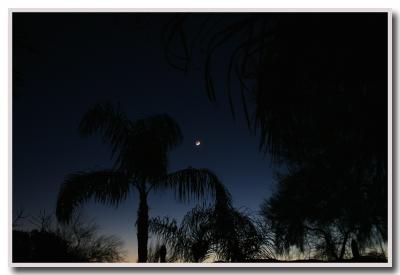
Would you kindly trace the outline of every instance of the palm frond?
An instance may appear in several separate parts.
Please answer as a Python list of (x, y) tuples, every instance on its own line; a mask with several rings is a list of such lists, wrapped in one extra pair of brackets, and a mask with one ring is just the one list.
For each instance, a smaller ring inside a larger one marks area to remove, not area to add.
[(167, 217), (162, 218), (158, 217), (156, 217), (149, 220), (149, 231), (158, 236), (166, 243), (168, 244), (172, 244), (179, 236), (179, 229), (178, 227), (175, 219), (171, 219)]
[(190, 241), (184, 233), (180, 227), (178, 227), (175, 219), (171, 219), (167, 217), (161, 218), (157, 217), (149, 220), (149, 230), (153, 235), (157, 237), (158, 242), (164, 243), (168, 248), (169, 253), (169, 257), (171, 261), (186, 261), (188, 256), (190, 253)]
[(210, 196), (215, 199), (217, 203), (231, 204), (231, 196), (229, 192), (214, 173), (207, 169), (198, 169), (191, 167), (171, 173), (162, 178), (157, 185), (155, 185), (156, 188), (167, 187), (174, 191), (177, 198), (181, 201), (188, 201), (192, 199), (196, 199), (198, 200), (207, 196)]
[(209, 206), (203, 205), (197, 205), (183, 217), (181, 224), (182, 229), (188, 234), (193, 235), (203, 235), (207, 231), (211, 229), (212, 219), (214, 209), (210, 204)]
[(150, 231), (158, 237), (158, 239), (167, 245), (171, 255), (170, 260), (174, 261), (195, 262), (202, 262), (210, 255), (212, 246), (211, 221), (212, 208), (206, 208), (197, 206), (186, 214), (183, 219), (180, 226), (177, 226), (176, 221), (167, 217), (162, 218), (157, 217), (150, 220)]
[(68, 223), (75, 209), (92, 198), (97, 202), (116, 206), (127, 197), (130, 187), (130, 183), (128, 177), (122, 173), (110, 170), (101, 170), (103, 171), (87, 172), (78, 172), (67, 176), (61, 186), (57, 201), (56, 213), (57, 219), (61, 222)]
[(102, 133), (103, 139), (111, 144), (112, 148), (112, 156), (116, 155), (115, 169), (121, 171), (125, 171), (147, 180), (163, 176), (166, 172), (167, 166), (167, 152), (182, 143), (183, 137), (180, 128), (173, 118), (166, 114), (160, 114), (131, 121), (118, 108), (114, 108), (110, 102), (105, 103), (97, 104), (86, 113), (81, 122), (79, 128), (80, 132), (84, 137), (98, 132)]
[(85, 114), (80, 123), (79, 127), (79, 131), (81, 135), (85, 137), (93, 134), (99, 132), (103, 134), (103, 139), (111, 144), (113, 148), (112, 149), (113, 154), (125, 142), (129, 132), (130, 123), (127, 117), (121, 112), (113, 107), (111, 103), (106, 102), (104, 103), (96, 104)]
[(131, 123), (131, 130), (130, 137), (134, 139), (136, 137), (145, 135), (148, 136), (152, 136), (157, 139), (157, 142), (163, 146), (166, 151), (170, 150), (181, 144), (183, 140), (183, 136), (180, 128), (177, 122), (173, 118), (166, 114), (159, 114), (151, 116), (145, 118), (136, 120)]
[(180, 144), (182, 141), (182, 134), (178, 124), (169, 116), (165, 114), (160, 114), (130, 122), (128, 134), (125, 141), (120, 150), (116, 160), (116, 167), (118, 170), (129, 171), (141, 178), (149, 181), (163, 176), (167, 173), (168, 159), (167, 155), (168, 151)]

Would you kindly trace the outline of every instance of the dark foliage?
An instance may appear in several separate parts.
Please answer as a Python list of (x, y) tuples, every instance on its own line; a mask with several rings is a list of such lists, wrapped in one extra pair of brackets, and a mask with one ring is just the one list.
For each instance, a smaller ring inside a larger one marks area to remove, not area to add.
[(118, 262), (122, 261), (123, 255), (121, 248), (121, 241), (112, 236), (102, 236), (97, 233), (98, 229), (96, 225), (92, 223), (84, 222), (80, 215), (74, 215), (71, 223), (69, 226), (54, 223), (52, 216), (41, 215), (43, 216), (28, 219), (36, 228), (28, 231), (23, 229), (23, 224), (14, 227), (12, 234), (12, 254), (13, 262), (29, 263), (30, 262), (48, 262), (52, 263), (69, 262)]
[(139, 204), (136, 224), (137, 230), (139, 262), (147, 262), (148, 224), (149, 220), (147, 198), (150, 191), (161, 189), (169, 189), (175, 192), (179, 200), (187, 201), (194, 198), (198, 199), (208, 196), (215, 197), (218, 201), (229, 200), (225, 188), (219, 180), (210, 170), (189, 168), (170, 173), (167, 172), (168, 153), (182, 142), (182, 136), (179, 126), (170, 116), (163, 114), (131, 121), (118, 108), (114, 108), (109, 102), (96, 105), (86, 113), (82, 120), (79, 128), (82, 135), (86, 136), (99, 132), (103, 135), (104, 140), (110, 144), (115, 162), (113, 169), (98, 171), (78, 172), (67, 176), (60, 189), (57, 204), (57, 217), (59, 221), (67, 223), (77, 208), (91, 199), (101, 203), (116, 206), (125, 199), (130, 191), (135, 190), (139, 193)]
[[(287, 167), (278, 177), (278, 193), (263, 205), (263, 214), (271, 221), (276, 237), (275, 242), (280, 253), (295, 245), (302, 251), (308, 235), (324, 240), (316, 246), (323, 247), (327, 259), (342, 259), (350, 248), (350, 239), (361, 247), (387, 239), (387, 83), (388, 79), (387, 62), (387, 13), (285, 13), (261, 14), (202, 14), (194, 16), (186, 14), (176, 16), (167, 27), (165, 48), (169, 62), (179, 69), (188, 70), (196, 60), (203, 66), (208, 98), (215, 102), (218, 93), (215, 82), (222, 69), (226, 74), (227, 96), (234, 117), (237, 110), (233, 104), (236, 90), (243, 105), (243, 112), (251, 129), (259, 133), (261, 150), (272, 156), (272, 160)], [(197, 25), (199, 32), (185, 32), (194, 25), (196, 20), (204, 23)], [(228, 66), (218, 67), (222, 52)], [(238, 83), (239, 89), (231, 89), (232, 83)], [(181, 49), (175, 46), (181, 44)], [(177, 48), (180, 54), (175, 54)]]
[(185, 215), (179, 227), (176, 221), (167, 217), (163, 218), (153, 218), (150, 222), (150, 230), (157, 238), (160, 242), (165, 244), (169, 252), (169, 261), (202, 262), (208, 259), (213, 259), (217, 261), (232, 262), (248, 262), (260, 258), (272, 258), (272, 244), (270, 236), (262, 231), (266, 228), (260, 226), (248, 213), (242, 213), (235, 209), (228, 203), (225, 208), (213, 206), (198, 206), (194, 208)]
[(57, 219), (62, 222), (67, 222), (73, 214), (73, 211), (83, 203), (84, 203), (92, 197), (94, 197), (96, 202), (118, 206), (119, 202), (123, 201), (126, 197), (131, 187), (127, 176), (117, 171), (109, 170), (102, 170), (104, 171), (84, 172), (78, 172), (67, 176), (58, 194), (57, 211)]
[(51, 232), (42, 232), (35, 230), (29, 232), (13, 230), (13, 262), (80, 262), (85, 261), (73, 253), (68, 251), (68, 245), (66, 241), (55, 234)]

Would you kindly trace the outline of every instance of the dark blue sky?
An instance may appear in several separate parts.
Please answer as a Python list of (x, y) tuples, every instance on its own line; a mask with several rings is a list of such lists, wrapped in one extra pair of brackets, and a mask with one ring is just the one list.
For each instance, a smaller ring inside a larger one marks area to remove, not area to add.
[[(271, 196), (274, 184), (269, 158), (258, 151), (258, 137), (249, 131), (243, 117), (233, 120), (223, 90), (216, 103), (211, 103), (206, 95), (202, 71), (196, 69), (186, 73), (174, 69), (167, 63), (163, 53), (160, 28), (165, 16), (151, 16), (139, 26), (134, 15), (84, 15), (14, 14), (14, 34), (18, 34), (27, 46), (15, 51), (15, 68), (21, 76), (21, 80), (14, 84), (13, 115), (13, 210), (25, 209), (28, 214), (36, 215), (45, 208), (47, 212), (54, 212), (58, 189), (66, 174), (80, 170), (110, 168), (112, 164), (109, 147), (97, 136), (81, 139), (77, 130), (80, 119), (91, 106), (100, 101), (109, 100), (114, 103), (119, 103), (131, 119), (159, 113), (168, 113), (180, 124), (184, 137), (184, 143), (170, 154), (170, 172), (187, 167), (208, 168), (216, 173), (232, 194), (234, 205), (239, 208), (244, 207), (256, 212), (262, 200)], [(134, 226), (138, 202), (136, 193), (132, 193), (128, 200), (117, 209), (91, 203), (83, 207), (87, 217), (94, 218), (104, 233), (116, 235), (124, 241), (130, 260), (136, 260), (136, 234)], [(150, 216), (167, 215), (178, 219), (196, 203), (182, 204), (175, 201), (172, 192), (165, 191), (149, 196)], [(194, 146), (194, 141), (199, 138), (204, 142), (200, 147)]]

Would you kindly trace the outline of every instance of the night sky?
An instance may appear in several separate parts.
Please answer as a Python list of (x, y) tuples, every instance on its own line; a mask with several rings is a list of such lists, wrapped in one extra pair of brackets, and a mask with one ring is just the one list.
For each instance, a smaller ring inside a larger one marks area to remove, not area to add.
[[(197, 168), (207, 168), (215, 172), (232, 194), (234, 206), (241, 209), (246, 208), (256, 214), (262, 201), (270, 196), (274, 189), (273, 170), (269, 158), (258, 150), (258, 136), (249, 131), (243, 116), (233, 119), (223, 90), (216, 103), (211, 103), (207, 98), (202, 70), (194, 68), (186, 73), (173, 68), (167, 63), (161, 43), (162, 27), (167, 15), (150, 15), (139, 17), (135, 15), (89, 14), (28, 14), (14, 13), (13, 30), (15, 39), (20, 39), (22, 47), (14, 50), (14, 72), (18, 72), (18, 79), (14, 81), (13, 94), (13, 212), (24, 208), (27, 214), (36, 215), (45, 208), (48, 213), (54, 212), (59, 188), (66, 174), (78, 171), (111, 168), (113, 161), (110, 157), (110, 147), (102, 142), (100, 135), (83, 138), (78, 134), (78, 125), (85, 112), (96, 103), (108, 100), (119, 106), (132, 119), (160, 113), (168, 113), (180, 124), (184, 137), (184, 143), (170, 153), (169, 171), (173, 171), (191, 166)], [(137, 194), (132, 192), (127, 201), (117, 208), (90, 203), (83, 208), (86, 216), (95, 220), (101, 228), (101, 233), (116, 235), (122, 239), (130, 261), (136, 261), (136, 233), (134, 225), (138, 203)], [(167, 215), (179, 219), (196, 203), (184, 204), (176, 202), (172, 192), (165, 191), (150, 195), (149, 201), (151, 217)], [(194, 143), (196, 139), (202, 139), (202, 146), (196, 147)]]

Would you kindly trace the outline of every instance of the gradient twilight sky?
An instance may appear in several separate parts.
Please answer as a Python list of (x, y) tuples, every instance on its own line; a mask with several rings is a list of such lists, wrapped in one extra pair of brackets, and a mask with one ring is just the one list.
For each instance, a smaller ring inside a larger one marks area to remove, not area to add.
[[(19, 74), (20, 80), (14, 84), (13, 109), (13, 211), (24, 209), (28, 214), (36, 215), (45, 208), (47, 212), (54, 212), (59, 187), (66, 175), (74, 171), (111, 167), (110, 148), (97, 136), (81, 139), (77, 130), (80, 119), (91, 106), (100, 101), (109, 100), (114, 103), (119, 103), (131, 119), (159, 113), (168, 113), (180, 124), (185, 142), (170, 154), (170, 172), (187, 167), (208, 168), (214, 171), (231, 192), (235, 207), (245, 207), (256, 213), (262, 201), (272, 194), (274, 187), (272, 167), (268, 157), (259, 152), (257, 136), (248, 130), (243, 117), (233, 120), (225, 95), (220, 97), (217, 103), (210, 103), (206, 95), (202, 71), (197, 69), (184, 73), (173, 68), (166, 62), (161, 43), (161, 29), (166, 15), (147, 15), (140, 22), (135, 14), (14, 14), (13, 28), (14, 36), (25, 43), (23, 49), (14, 49), (14, 65)], [(137, 194), (133, 193), (118, 209), (89, 202), (84, 208), (86, 216), (94, 218), (101, 228), (101, 233), (116, 235), (122, 239), (130, 261), (136, 261), (136, 234), (134, 226), (138, 202)], [(175, 201), (172, 192), (165, 191), (153, 194), (149, 198), (150, 216), (170, 216), (179, 219), (196, 203), (184, 204)], [(194, 143), (196, 139), (202, 139), (202, 146), (196, 147)]]

